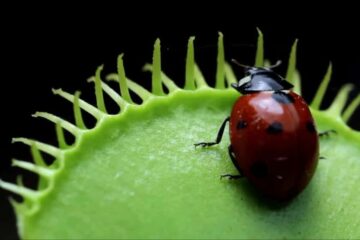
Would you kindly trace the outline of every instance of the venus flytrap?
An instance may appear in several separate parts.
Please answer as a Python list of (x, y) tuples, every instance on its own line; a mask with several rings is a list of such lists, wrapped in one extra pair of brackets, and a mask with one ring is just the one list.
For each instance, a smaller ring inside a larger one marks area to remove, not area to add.
[[(287, 205), (280, 207), (262, 200), (245, 181), (219, 181), (221, 173), (237, 173), (227, 155), (228, 138), (217, 147), (204, 151), (194, 149), (192, 144), (202, 139), (210, 139), (217, 130), (217, 124), (229, 113), (233, 103), (239, 95), (227, 86), (237, 81), (231, 66), (225, 61), (223, 35), (219, 32), (215, 89), (209, 86), (195, 61), (194, 36), (189, 39), (187, 52), (184, 88), (179, 87), (162, 70), (160, 40), (156, 40), (154, 47), (153, 63), (144, 65), (144, 70), (152, 73), (152, 90), (148, 91), (137, 83), (127, 78), (124, 66), (125, 56), (119, 55), (117, 63), (117, 72), (105, 76), (105, 80), (119, 82), (119, 89), (113, 90), (101, 77), (102, 65), (97, 70), (95, 76), (89, 80), (95, 87), (96, 107), (79, 98), (81, 93), (71, 94), (60, 89), (53, 90), (54, 94), (61, 96), (73, 104), (75, 124), (49, 113), (35, 113), (34, 117), (41, 117), (54, 123), (59, 147), (26, 138), (15, 138), (14, 141), (29, 145), (34, 163), (13, 160), (13, 166), (37, 173), (40, 179), (37, 190), (26, 188), (19, 177), (17, 184), (0, 181), (0, 187), (23, 197), (23, 202), (11, 201), (15, 209), (19, 233), (23, 239), (77, 238), (219, 238), (360, 238), (360, 163), (360, 132), (351, 129), (345, 124), (360, 104), (360, 96), (356, 97), (343, 111), (351, 86), (345, 84), (331, 106), (325, 112), (319, 108), (331, 76), (331, 64), (310, 106), (320, 130), (334, 129), (338, 134), (320, 141), (321, 155), (328, 158), (320, 161), (315, 177), (303, 193)], [(286, 76), (295, 86), (295, 91), (301, 93), (300, 76), (296, 69), (296, 56), (297, 40), (292, 47)], [(255, 65), (261, 67), (264, 63), (263, 36), (259, 29), (259, 34)], [(120, 106), (120, 113), (113, 115), (107, 113), (103, 93), (107, 95)], [(87, 128), (82, 116), (83, 110), (98, 120), (94, 128)], [(75, 143), (69, 147), (65, 140), (64, 130), (75, 136)], [(55, 162), (48, 166), (42, 158), (42, 152), (55, 157)], [(130, 90), (142, 99), (141, 105), (134, 103), (131, 98)], [(167, 95), (164, 91), (165, 86), (169, 90)]]

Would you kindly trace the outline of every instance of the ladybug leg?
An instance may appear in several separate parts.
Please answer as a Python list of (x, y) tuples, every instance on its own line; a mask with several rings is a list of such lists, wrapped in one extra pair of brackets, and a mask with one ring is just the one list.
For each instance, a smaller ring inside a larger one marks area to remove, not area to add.
[(220, 176), (220, 179), (224, 178), (228, 178), (229, 180), (238, 179), (242, 178), (244, 176), (238, 175), (224, 174)]
[(230, 119), (230, 117), (227, 117), (223, 122), (218, 132), (216, 140), (213, 142), (202, 142), (194, 144), (196, 148), (198, 146), (204, 147), (207, 147), (218, 144), (220, 143), (223, 135), (226, 124)]
[(225, 177), (227, 177), (229, 179), (238, 179), (243, 177), (243, 174), (241, 169), (237, 162), (232, 149), (232, 145), (229, 145), (228, 150), (229, 155), (232, 161), (232, 162), (237, 169), (239, 173), (239, 175), (235, 175), (227, 174), (221, 175), (221, 179)]
[[(334, 130), (326, 130), (328, 131), (321, 132), (317, 135), (321, 138), (324, 137), (327, 137), (331, 134), (336, 134), (338, 133)], [(326, 159), (326, 157), (322, 156), (320, 156), (319, 159), (320, 160)]]
[(320, 137), (326, 137), (330, 135), (332, 133), (336, 134), (337, 132), (334, 130), (329, 130), (321, 132), (317, 135)]
[(232, 161), (232, 162), (237, 169), (239, 173), (240, 176), (243, 176), (242, 170), (241, 169), (237, 162), (235, 157), (234, 154), (232, 147), (232, 145), (229, 145), (228, 148), (228, 153)]

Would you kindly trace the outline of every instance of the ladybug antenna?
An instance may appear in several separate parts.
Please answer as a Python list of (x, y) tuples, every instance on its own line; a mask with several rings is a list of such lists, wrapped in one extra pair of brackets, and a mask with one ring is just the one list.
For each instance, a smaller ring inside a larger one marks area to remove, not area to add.
[(271, 69), (272, 69), (277, 67), (281, 65), (282, 63), (282, 61), (280, 60), (276, 60), (278, 61), (274, 64), (266, 68)]
[(231, 63), (232, 62), (237, 65), (245, 69), (246, 71), (246, 69), (250, 69), (252, 67), (250, 66), (239, 63), (237, 60), (234, 59), (231, 59)]

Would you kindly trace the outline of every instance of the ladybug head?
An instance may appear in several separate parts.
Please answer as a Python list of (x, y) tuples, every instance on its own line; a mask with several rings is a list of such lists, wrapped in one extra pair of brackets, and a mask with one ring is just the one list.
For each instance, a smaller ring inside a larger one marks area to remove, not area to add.
[(282, 61), (278, 61), (276, 64), (269, 67), (253, 67), (240, 64), (234, 60), (232, 61), (245, 69), (245, 78), (240, 79), (238, 83), (233, 83), (232, 86), (238, 91), (243, 94), (265, 91), (275, 91), (288, 90), (294, 87), (293, 85), (287, 81), (282, 77), (273, 71), (272, 69), (280, 65)]

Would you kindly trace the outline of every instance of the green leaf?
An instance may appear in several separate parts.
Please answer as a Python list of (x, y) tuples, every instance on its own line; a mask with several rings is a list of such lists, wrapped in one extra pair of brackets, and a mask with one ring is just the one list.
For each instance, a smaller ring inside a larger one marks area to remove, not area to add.
[(216, 86), (214, 86), (218, 89), (224, 89), (225, 87), (225, 55), (224, 50), (223, 35), (220, 31), (219, 33), (218, 42), (218, 53), (217, 60), (216, 79)]
[[(263, 239), (315, 239), (344, 238), (355, 239), (360, 237), (360, 160), (360, 133), (349, 128), (343, 121), (340, 115), (351, 86), (345, 85), (327, 112), (315, 108), (311, 109), (320, 131), (332, 129), (338, 133), (320, 140), (320, 154), (327, 159), (321, 160), (311, 184), (294, 200), (285, 204), (276, 203), (262, 198), (245, 179), (236, 182), (219, 178), (221, 174), (237, 172), (227, 155), (228, 135), (218, 146), (207, 149), (195, 149), (193, 144), (200, 141), (214, 139), (220, 124), (229, 114), (233, 104), (240, 95), (232, 89), (216, 89), (208, 87), (200, 69), (196, 66), (193, 55), (194, 50), (191, 37), (186, 66), (186, 90), (178, 88), (167, 75), (161, 71), (159, 59), (160, 53), (159, 40), (155, 45), (153, 66), (147, 64), (145, 69), (152, 72), (154, 86), (152, 93), (121, 75), (121, 82), (125, 81), (130, 90), (138, 94), (144, 101), (142, 105), (130, 104), (130, 99), (122, 97), (100, 80), (100, 69), (96, 73), (95, 92), (98, 109), (80, 99), (78, 93), (74, 96), (61, 90), (54, 90), (55, 93), (74, 103), (76, 126), (47, 112), (36, 114), (56, 123), (60, 144), (64, 146), (62, 128), (77, 136), (75, 144), (67, 148), (60, 148), (25, 138), (18, 138), (13, 141), (30, 145), (35, 164), (14, 159), (14, 166), (38, 173), (40, 180), (38, 190), (32, 190), (22, 185), (21, 180), (16, 184), (0, 181), (0, 187), (20, 195), (24, 198), (23, 204), (11, 200), (16, 212), (19, 233), (23, 239), (75, 239), (85, 238), (108, 239), (112, 238), (139, 239), (147, 238), (158, 239), (190, 238)], [(105, 108), (102, 95), (103, 91), (119, 104), (121, 111), (116, 115), (108, 115), (99, 108)], [(81, 119), (80, 108), (97, 118), (97, 125), (92, 129), (86, 129)], [(229, 83), (237, 80), (231, 68), (227, 63), (224, 67), (225, 81)], [(47, 166), (42, 159), (40, 151), (56, 157), (54, 165)], [(342, 117), (347, 120), (359, 105), (357, 97)], [(109, 74), (107, 79), (119, 81), (119, 74)], [(162, 83), (171, 90), (166, 96), (162, 90)], [(319, 106), (322, 97), (316, 97), (315, 106)], [(323, 84), (318, 94), (323, 95), (325, 89)]]
[(332, 63), (330, 62), (326, 73), (320, 85), (310, 106), (315, 109), (319, 109), (322, 101), (327, 89), (329, 83), (331, 78), (332, 72)]
[(257, 43), (257, 47), (255, 61), (255, 66), (258, 67), (263, 67), (264, 65), (264, 46), (263, 35), (260, 29), (258, 28), (257, 27), (258, 36)]
[(154, 46), (153, 59), (153, 66), (154, 70), (152, 73), (152, 92), (156, 95), (164, 95), (161, 78), (161, 60), (160, 43), (160, 39), (156, 39)]
[(186, 60), (185, 79), (185, 85), (184, 89), (193, 90), (195, 89), (195, 66), (194, 47), (194, 43), (195, 37), (190, 37), (188, 41), (188, 45), (187, 52)]
[(291, 82), (294, 86), (294, 87), (293, 91), (301, 95), (301, 84), (299, 72), (297, 71), (296, 67), (297, 49), (298, 39), (296, 39), (293, 44), (290, 55), (288, 65), (287, 71), (285, 79), (286, 79)]

